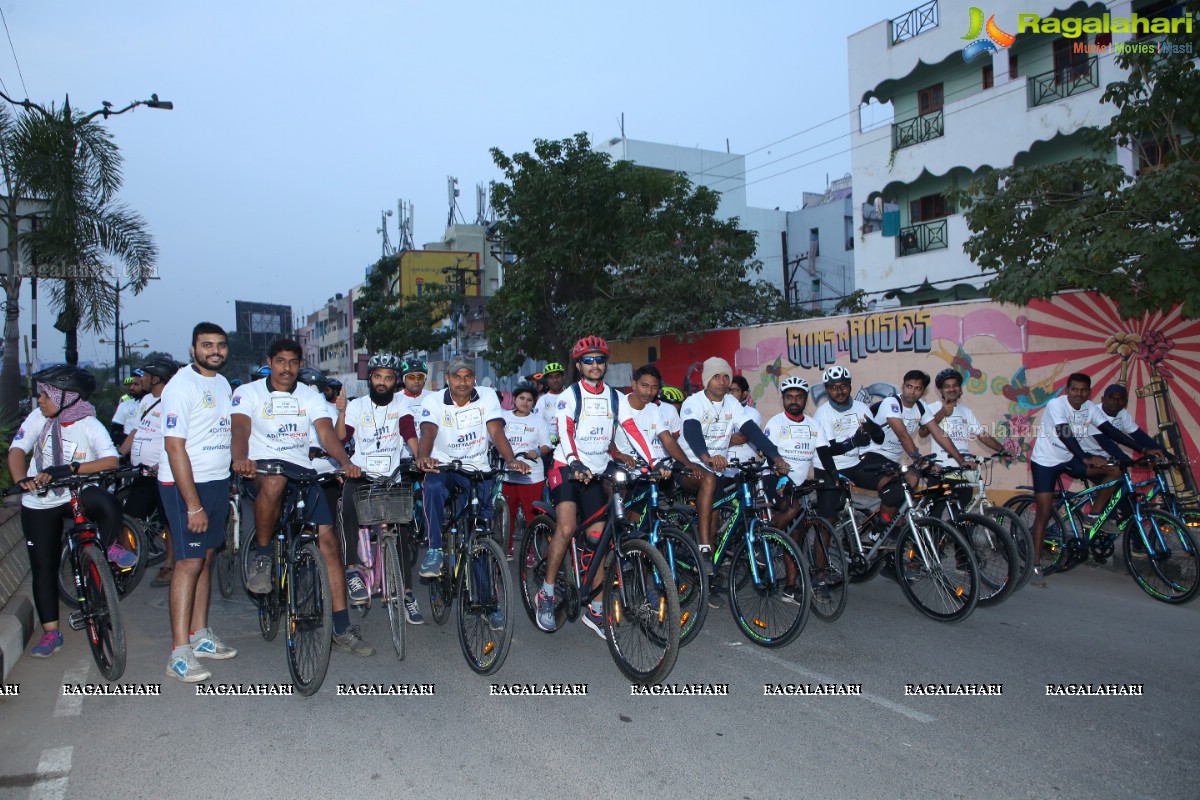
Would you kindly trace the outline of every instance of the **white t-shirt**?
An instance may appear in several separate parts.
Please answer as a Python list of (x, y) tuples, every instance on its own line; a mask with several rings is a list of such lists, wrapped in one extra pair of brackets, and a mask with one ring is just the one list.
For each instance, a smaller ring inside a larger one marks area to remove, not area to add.
[[(61, 427), (63, 463), (84, 463), (118, 455), (109, 433), (96, 417), (90, 416)], [(36, 406), (16, 432), (11, 447), (30, 453), (48, 422)], [(32, 509), (47, 509), (59, 507), (70, 500), (68, 489), (55, 489), (40, 497), (35, 493), (25, 493), (22, 497), (22, 506)], [(43, 467), (53, 465), (53, 445), (51, 437), (47, 436), (43, 446)], [(38, 471), (32, 463), (27, 472), (27, 477), (33, 477)]]
[[(1121, 409), (1116, 416), (1110, 417), (1104, 413), (1101, 405), (1096, 403), (1096, 407), (1104, 421), (1110, 422), (1118, 431), (1131, 435), (1140, 429), (1126, 409)], [(1093, 420), (1089, 425), (1088, 435), (1081, 440), (1081, 445), (1086, 454), (1109, 458), (1110, 454), (1100, 446), (1094, 437), (1098, 435), (1102, 435), (1097, 426), (1099, 422)]]
[(682, 422), (679, 412), (674, 405), (665, 401), (657, 403), (661, 418), (663, 419), (666, 430), (678, 437), (681, 432)]
[(1031, 461), (1046, 467), (1057, 466), (1070, 461), (1073, 457), (1070, 450), (1062, 443), (1056, 432), (1057, 425), (1068, 424), (1073, 435), (1081, 441), (1088, 436), (1090, 427), (1093, 423), (1098, 425), (1108, 420), (1099, 407), (1090, 401), (1085, 401), (1078, 410), (1071, 407), (1067, 395), (1060, 395), (1047, 403), (1043, 410), (1041, 422), (1038, 427), (1038, 435), (1031, 454)]
[(396, 392), (388, 406), (377, 406), (368, 395), (356, 398), (348, 403), (346, 408), (345, 425), (353, 430), (354, 454), (350, 460), (371, 476), (390, 476), (396, 469), (401, 459), (414, 457), (400, 432), (401, 419), (406, 416), (413, 416), (413, 409), (409, 402)]
[(416, 396), (409, 395), (402, 384), (398, 387), (395, 397), (409, 406), (409, 412), (413, 415), (418, 439), (419, 440), (421, 436), (420, 421), (422, 411), (421, 411), (424, 400), (435, 393), (428, 389), (422, 389), (420, 393)]
[[(758, 450), (750, 443), (746, 443), (741, 445), (731, 446), (729, 450), (729, 458), (734, 458), (744, 461), (752, 460), (757, 457)], [(757, 408), (744, 404), (743, 409), (746, 415), (747, 420), (752, 421), (761, 429), (762, 427), (762, 417), (761, 413)]]
[[(977, 436), (981, 430), (977, 419), (971, 410), (960, 403), (955, 406), (953, 413), (941, 420), (938, 425), (951, 440), (961, 455), (967, 455), (970, 451), (969, 447), (970, 437)], [(957, 464), (937, 441), (931, 438), (931, 453), (937, 456), (938, 463), (944, 466), (957, 466)], [(944, 407), (942, 401), (936, 401), (925, 407), (932, 417)]]
[(932, 420), (932, 415), (927, 406), (924, 410), (924, 415), (916, 402), (910, 407), (905, 407), (898, 397), (886, 397), (881, 401), (874, 420), (884, 431), (884, 441), (878, 445), (873, 442), (862, 448), (862, 453), (875, 452), (894, 462), (899, 463), (904, 453), (900, 440), (887, 421), (894, 418), (901, 420), (911, 438), (920, 426)]
[(309, 456), (310, 426), (322, 419), (329, 419), (328, 404), (323, 396), (311, 387), (297, 382), (292, 392), (272, 391), (267, 386), (268, 377), (238, 387), (232, 399), (233, 413), (249, 417), (251, 424), (248, 458), (253, 461), (264, 460), (280, 460), (305, 468), (313, 468)]
[(781, 456), (788, 462), (790, 469), (788, 477), (797, 485), (810, 477), (816, 455), (816, 449), (829, 444), (820, 424), (813, 416), (805, 415), (799, 420), (794, 420), (784, 412), (780, 412), (769, 420), (764, 430), (766, 437), (776, 445)]
[(480, 470), (489, 470), (487, 423), (493, 420), (503, 420), (503, 413), (496, 391), (488, 387), (476, 387), (468, 403), (463, 406), (456, 405), (451, 397), (449, 388), (426, 397), (421, 406), (420, 424), (432, 423), (438, 426), (431, 456), (440, 463), (447, 464), (455, 460)]
[(549, 436), (553, 441), (557, 436), (557, 418), (558, 402), (563, 396), (563, 392), (555, 393), (548, 392), (539, 398), (532, 413), (541, 414), (546, 424)]
[[(825, 437), (830, 443), (841, 442), (853, 436), (861, 426), (860, 419), (870, 417), (870, 409), (864, 402), (853, 400), (849, 409), (843, 412), (839, 411), (829, 402), (822, 404), (816, 411), (813, 416), (820, 426)], [(856, 448), (834, 457), (835, 467), (839, 470), (851, 468), (857, 465), (865, 448)]]
[(614, 441), (617, 450), (624, 454), (641, 458), (653, 466), (668, 456), (660, 438), (660, 433), (669, 432), (663, 419), (660, 407), (654, 403), (650, 403), (640, 410), (630, 407), (630, 417), (617, 426)]
[(120, 425), (127, 436), (131, 432), (136, 428), (136, 414), (139, 404), (138, 400), (130, 397), (121, 401), (115, 410), (112, 419), (112, 426)]
[[(232, 430), (230, 388), (227, 379), (219, 374), (209, 377), (200, 374), (193, 364), (179, 370), (164, 388), (159, 409), (162, 415), (162, 431), (164, 438), (181, 438), (186, 440), (185, 450), (189, 458), (195, 484), (227, 479), (230, 471)], [(161, 483), (170, 484), (174, 482), (168, 456), (160, 459), (158, 476)]]
[[(730, 457), (730, 448), (729, 443), (732, 436), (748, 418), (746, 410), (733, 396), (728, 394), (718, 404), (710, 400), (703, 391), (690, 396), (684, 400), (680, 413), (682, 425), (693, 420), (700, 423), (706, 447), (709, 455), (715, 457)], [(680, 437), (681, 448), (685, 454), (693, 463), (700, 464), (699, 457), (692, 450), (685, 435)]]
[(617, 409), (615, 417), (613, 411), (612, 390), (606, 385), (602, 385), (600, 393), (593, 393), (581, 382), (580, 395), (582, 406), (577, 423), (575, 419), (576, 408), (575, 393), (571, 386), (556, 396), (556, 414), (559, 439), (554, 452), (554, 462), (560, 465), (568, 465), (576, 458), (590, 471), (597, 474), (605, 470), (610, 462), (609, 447), (613, 440), (616, 423), (632, 416), (626, 395), (616, 392)]
[(524, 417), (518, 416), (512, 410), (506, 410), (502, 412), (505, 425), (505, 434), (515, 454), (520, 458), (520, 454), (530, 451), (538, 451), (538, 456), (534, 462), (521, 459), (531, 467), (528, 475), (515, 474), (505, 477), (505, 483), (537, 483), (545, 480), (545, 470), (544, 463), (540, 455), (540, 447), (549, 446), (549, 436), (544, 419), (538, 414), (532, 412)]
[(156, 467), (161, 460), (163, 449), (162, 412), (162, 398), (148, 394), (140, 400), (135, 419), (137, 424), (130, 452), (131, 463), (139, 466)]

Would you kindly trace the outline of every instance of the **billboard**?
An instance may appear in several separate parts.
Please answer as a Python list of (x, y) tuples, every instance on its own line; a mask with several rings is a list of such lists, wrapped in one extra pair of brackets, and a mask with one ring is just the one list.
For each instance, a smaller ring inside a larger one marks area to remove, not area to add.
[(454, 251), (409, 250), (401, 254), (398, 285), (392, 290), (401, 297), (420, 296), (425, 285), (434, 284), (457, 286), (462, 282), (467, 296), (480, 296), (480, 257), (478, 253)]

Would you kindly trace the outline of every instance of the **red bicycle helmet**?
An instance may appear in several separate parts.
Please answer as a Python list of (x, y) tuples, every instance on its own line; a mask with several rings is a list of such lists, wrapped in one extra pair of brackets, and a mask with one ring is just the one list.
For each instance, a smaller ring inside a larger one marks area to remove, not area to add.
[(611, 355), (607, 342), (603, 339), (599, 337), (589, 335), (582, 338), (572, 347), (571, 356), (572, 360), (577, 359), (587, 353), (592, 352), (598, 352), (606, 356)]

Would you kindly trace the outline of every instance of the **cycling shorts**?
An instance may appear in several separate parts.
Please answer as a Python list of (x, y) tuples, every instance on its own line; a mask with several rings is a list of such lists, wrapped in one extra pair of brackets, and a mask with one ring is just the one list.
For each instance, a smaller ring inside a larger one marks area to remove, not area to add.
[(1071, 460), (1054, 466), (1044, 466), (1034, 462), (1030, 461), (1034, 490), (1035, 494), (1040, 493), (1051, 493), (1056, 491), (1058, 476), (1064, 473), (1078, 479), (1083, 479), (1087, 477), (1088, 468), (1080, 458), (1073, 456)]

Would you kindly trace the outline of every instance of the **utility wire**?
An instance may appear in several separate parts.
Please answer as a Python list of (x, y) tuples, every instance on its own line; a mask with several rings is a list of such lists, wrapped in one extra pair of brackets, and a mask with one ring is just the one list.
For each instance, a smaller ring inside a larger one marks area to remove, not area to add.
[[(2, 7), (0, 7), (0, 19), (3, 23), (10, 47), (18, 72), (25, 95), (25, 97), (29, 98), (29, 93), (24, 80), (23, 75), (12, 40), (4, 13)], [(6, 87), (4, 92), (8, 93)]]

